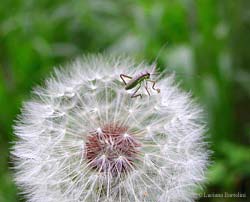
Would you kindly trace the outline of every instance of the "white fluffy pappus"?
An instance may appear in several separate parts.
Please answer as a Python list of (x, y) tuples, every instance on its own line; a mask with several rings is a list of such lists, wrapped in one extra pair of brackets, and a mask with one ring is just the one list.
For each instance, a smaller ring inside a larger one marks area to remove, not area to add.
[(184, 202), (193, 201), (197, 197), (196, 190), (201, 186), (205, 179), (205, 172), (208, 162), (208, 151), (204, 139), (205, 127), (201, 108), (193, 102), (190, 94), (181, 91), (174, 82), (174, 76), (157, 77), (155, 86), (162, 91), (158, 94), (152, 87), (152, 83), (147, 83), (151, 96), (147, 94), (143, 84), (137, 93), (142, 93), (142, 97), (130, 98), (136, 88), (126, 91), (119, 74), (125, 74), (133, 77), (146, 70), (150, 72), (155, 67), (143, 63), (137, 64), (128, 58), (110, 57), (99, 55), (90, 55), (77, 60), (70, 64), (66, 68), (56, 69), (54, 76), (47, 80), (44, 87), (35, 88), (32, 99), (24, 103), (21, 114), (14, 128), (17, 139), (12, 151), (15, 171), (15, 181), (30, 202)]

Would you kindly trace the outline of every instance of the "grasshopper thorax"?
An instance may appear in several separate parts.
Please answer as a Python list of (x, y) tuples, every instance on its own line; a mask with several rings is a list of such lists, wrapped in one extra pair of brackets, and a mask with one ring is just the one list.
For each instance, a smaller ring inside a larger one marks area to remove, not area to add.
[(150, 75), (152, 75), (150, 73), (146, 71), (147, 72), (142, 73), (137, 76), (138, 79), (142, 78), (145, 79), (150, 79)]

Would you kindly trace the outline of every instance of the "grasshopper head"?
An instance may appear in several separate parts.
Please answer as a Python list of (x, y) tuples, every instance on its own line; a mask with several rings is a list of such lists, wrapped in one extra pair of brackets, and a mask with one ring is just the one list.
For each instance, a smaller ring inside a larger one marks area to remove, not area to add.
[(147, 79), (151, 78), (150, 77), (150, 73), (148, 72), (146, 72), (145, 77)]

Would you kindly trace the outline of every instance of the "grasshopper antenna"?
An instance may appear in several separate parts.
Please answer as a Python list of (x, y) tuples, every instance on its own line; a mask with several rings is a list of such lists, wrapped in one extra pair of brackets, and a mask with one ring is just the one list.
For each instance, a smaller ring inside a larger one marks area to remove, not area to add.
[(164, 49), (166, 49), (166, 48), (168, 44), (168, 42), (167, 42), (163, 44), (158, 52), (156, 57), (153, 61), (153, 65), (152, 63), (153, 67), (153, 69), (151, 75), (157, 75), (158, 76), (162, 74), (160, 73), (158, 73), (157, 68), (157, 62)]
[(158, 60), (164, 49), (166, 49), (166, 48), (168, 44), (168, 42), (165, 42), (162, 46), (157, 54), (157, 55), (153, 63), (156, 63)]

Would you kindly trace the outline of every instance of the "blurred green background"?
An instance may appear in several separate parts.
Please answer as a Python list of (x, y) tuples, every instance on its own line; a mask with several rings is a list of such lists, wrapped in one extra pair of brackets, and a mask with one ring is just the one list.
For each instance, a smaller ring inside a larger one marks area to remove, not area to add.
[[(214, 152), (211, 157), (212, 163), (208, 173), (208, 181), (205, 188), (205, 194), (238, 193), (246, 194), (250, 202), (250, 72), (250, 1), (246, 0), (125, 0), (87, 0), (83, 1), (75, 0), (45, 0), (41, 1), (31, 0), (0, 0), (0, 202), (6, 202), (25, 201), (17, 195), (18, 191), (13, 182), (11, 175), (11, 161), (9, 157), (9, 152), (14, 137), (11, 126), (20, 110), (21, 102), (29, 98), (32, 87), (38, 84), (42, 84), (44, 79), (52, 72), (53, 66), (57, 66), (85, 53), (96, 53), (100, 52), (128, 54), (135, 57), (139, 60), (144, 59), (148, 62), (156, 62), (160, 70), (167, 68), (169, 72), (176, 72), (177, 78), (182, 82), (182, 86), (191, 91), (205, 107), (209, 122), (211, 148)], [(202, 196), (198, 201), (247, 201), (247, 198), (210, 198)]]

